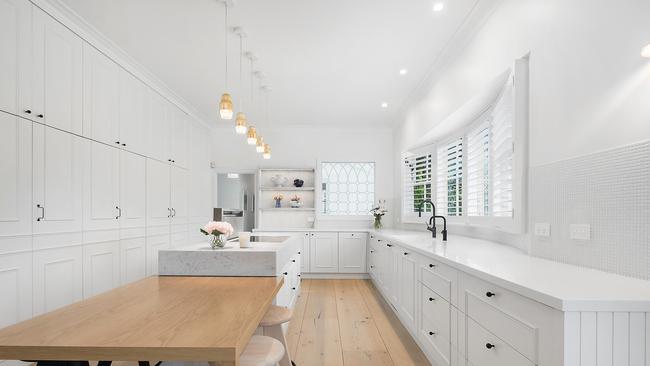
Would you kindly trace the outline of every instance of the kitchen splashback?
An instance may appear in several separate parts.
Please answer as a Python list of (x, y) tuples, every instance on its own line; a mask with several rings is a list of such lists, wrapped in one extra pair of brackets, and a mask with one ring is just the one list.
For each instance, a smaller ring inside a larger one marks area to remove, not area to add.
[[(650, 141), (541, 166), (531, 168), (530, 212), (531, 244), (531, 255), (597, 269), (633, 277), (650, 280)], [(570, 239), (570, 224), (587, 224), (591, 225), (590, 240)], [(550, 223), (550, 237), (535, 236), (534, 231), (535, 223)]]

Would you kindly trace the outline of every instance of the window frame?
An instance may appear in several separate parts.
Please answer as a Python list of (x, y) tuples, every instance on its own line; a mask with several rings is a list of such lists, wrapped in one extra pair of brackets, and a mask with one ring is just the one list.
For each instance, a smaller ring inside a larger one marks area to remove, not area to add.
[[(512, 233), (524, 233), (526, 229), (527, 216), (528, 168), (528, 140), (529, 102), (528, 57), (515, 60), (511, 76), (506, 80), (514, 87), (513, 100), (514, 106), (512, 132), (513, 151), (512, 156), (512, 217), (486, 216), (468, 216), (468, 183), (469, 133), (477, 129), (489, 116), (501, 94), (493, 101), (487, 105), (482, 113), (473, 121), (443, 136), (425, 147), (431, 151), (435, 163), (433, 169), (434, 175), (432, 189), (435, 194), (432, 200), (438, 205), (438, 155), (438, 147), (447, 145), (462, 137), (463, 141), (463, 187), (462, 198), (463, 216), (448, 216), (446, 210), (444, 214), (436, 205), (436, 214), (446, 216), (449, 225), (461, 225), (469, 227), (485, 228)], [(403, 153), (400, 157), (401, 187), (401, 222), (406, 223), (422, 223), (427, 222), (430, 215), (423, 215), (421, 219), (416, 215), (406, 214), (403, 209), (405, 200), (404, 171)], [(490, 184), (490, 193), (492, 193), (492, 178)], [(490, 157), (491, 167), (493, 156), (491, 152)]]
[(377, 199), (376, 195), (377, 181), (377, 162), (368, 160), (367, 161), (363, 160), (345, 161), (341, 160), (324, 160), (322, 161), (318, 161), (315, 176), (316, 188), (315, 186), (316, 194), (316, 202), (315, 207), (317, 220), (324, 221), (343, 221), (347, 220), (352, 221), (365, 220), (369, 221), (373, 218), (369, 210), (367, 214), (344, 215), (336, 214), (327, 214), (322, 212), (323, 208), (323, 193), (322, 186), (323, 180), (322, 173), (323, 163), (337, 163), (352, 164), (356, 163), (361, 164), (373, 164), (373, 183), (374, 187), (373, 196), (373, 206)]

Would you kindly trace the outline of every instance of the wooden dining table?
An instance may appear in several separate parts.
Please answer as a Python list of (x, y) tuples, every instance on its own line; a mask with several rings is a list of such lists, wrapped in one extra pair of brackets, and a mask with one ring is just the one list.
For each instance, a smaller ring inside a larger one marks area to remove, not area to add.
[(57, 365), (86, 364), (87, 360), (101, 361), (133, 361), (150, 360), (173, 361), (206, 361), (214, 365), (233, 366), (238, 365), (241, 354), (282, 285), (284, 279), (273, 277), (193, 277), (153, 276), (118, 288), (0, 330), (0, 360), (24, 360), (35, 361), (42, 365)]

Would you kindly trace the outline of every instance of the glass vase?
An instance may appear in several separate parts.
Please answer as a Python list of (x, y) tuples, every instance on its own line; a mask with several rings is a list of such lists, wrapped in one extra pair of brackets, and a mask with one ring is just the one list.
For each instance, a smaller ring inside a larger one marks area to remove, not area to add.
[(222, 235), (211, 235), (210, 238), (210, 244), (212, 249), (223, 249), (225, 246), (227, 239), (225, 235), (221, 234)]
[(380, 229), (384, 226), (383, 225), (381, 221), (381, 217), (380, 216), (376, 216), (374, 219), (374, 228), (376, 229)]

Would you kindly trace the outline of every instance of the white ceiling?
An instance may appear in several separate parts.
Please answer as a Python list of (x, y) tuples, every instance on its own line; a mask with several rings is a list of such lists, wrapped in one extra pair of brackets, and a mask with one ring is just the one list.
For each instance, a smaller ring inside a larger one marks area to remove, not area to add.
[[(427, 73), (438, 55), (456, 31), (478, 0), (445, 0), (445, 10), (439, 13), (432, 12), (434, 0), (239, 0), (230, 11), (230, 25), (242, 25), (248, 36), (244, 41), (244, 50), (253, 52), (260, 58), (255, 68), (264, 71), (265, 79), (262, 83), (270, 86), (270, 123), (263, 121), (262, 105), (256, 91), (257, 108), (243, 107), (257, 127), (274, 124), (358, 125), (389, 126), (398, 116), (399, 108)], [(71, 8), (157, 76), (170, 87), (218, 125), (232, 123), (218, 118), (218, 100), (224, 89), (224, 42), (223, 5), (216, 0), (62, 0)], [(230, 91), (238, 105), (239, 97), (239, 39), (233, 35), (229, 39)], [(249, 63), (244, 60), (245, 94), (249, 95)], [(402, 77), (398, 71), (404, 67), (409, 73)], [(390, 104), (386, 110), (380, 107), (382, 101)]]

